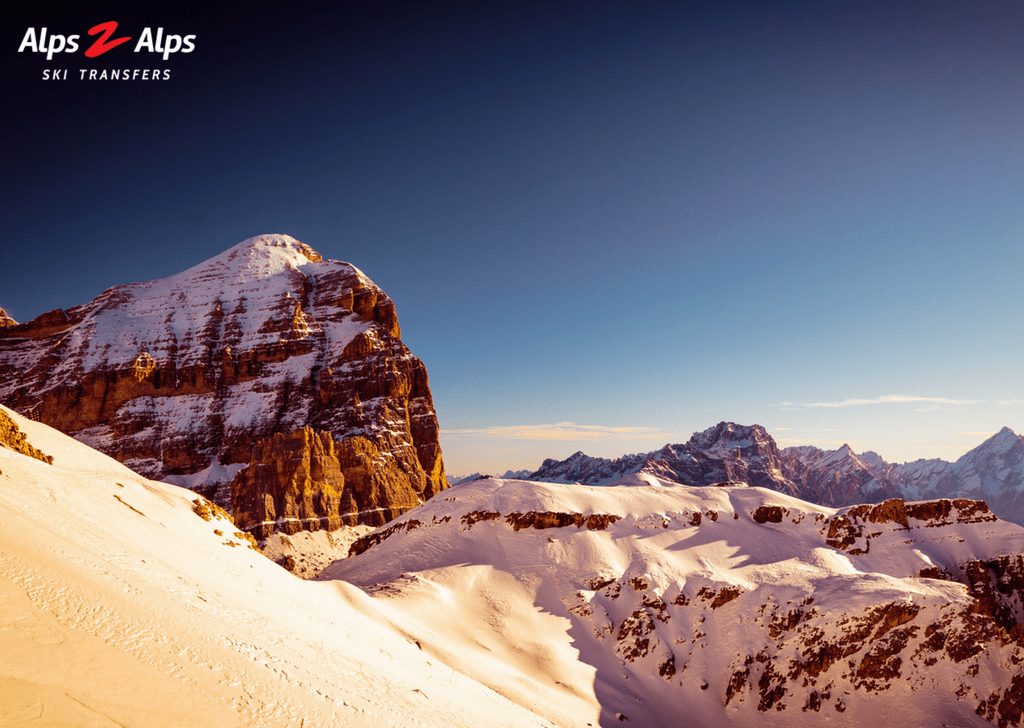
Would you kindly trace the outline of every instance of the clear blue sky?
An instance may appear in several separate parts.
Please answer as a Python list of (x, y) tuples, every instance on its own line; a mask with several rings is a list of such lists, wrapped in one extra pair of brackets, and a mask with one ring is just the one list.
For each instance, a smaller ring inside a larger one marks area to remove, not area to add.
[[(1005, 425), (1024, 433), (1024, 3), (399, 3), (254, 4), (243, 14), (210, 3), (197, 7), (96, 3), (73, 14), (32, 7), (4, 20), (3, 83), (0, 305), (18, 320), (88, 301), (110, 285), (171, 275), (258, 233), (287, 232), (324, 254), (359, 266), (395, 299), (406, 344), (427, 364), (442, 430), (446, 466), (453, 474), (527, 467), (580, 450), (604, 456), (651, 450), (724, 420), (763, 424), (782, 443), (848, 444), (897, 462), (926, 456), (954, 459)], [(128, 52), (92, 59), (16, 53), (28, 26), (71, 35), (113, 18), (127, 36), (149, 26), (197, 36), (194, 53), (153, 61)], [(79, 81), (78, 68), (170, 68), (167, 82)], [(68, 81), (41, 81), (47, 68), (69, 68)]]

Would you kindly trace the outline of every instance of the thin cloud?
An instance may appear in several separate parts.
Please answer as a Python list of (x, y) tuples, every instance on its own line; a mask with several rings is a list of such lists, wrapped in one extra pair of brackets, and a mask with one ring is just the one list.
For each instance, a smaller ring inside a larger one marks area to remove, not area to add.
[(848, 399), (838, 402), (827, 402), (807, 403), (805, 407), (817, 407), (836, 408), (883, 404), (918, 403), (926, 403), (954, 405), (966, 405), (979, 404), (985, 400), (962, 400), (933, 397), (919, 397), (900, 395), (887, 395), (871, 399)]
[(672, 435), (668, 433), (658, 432), (652, 427), (615, 427), (599, 425), (579, 425), (569, 422), (562, 423), (513, 426), (496, 426), (484, 428), (441, 430), (444, 435), (481, 436), (527, 440), (577, 441), (584, 440), (594, 440), (611, 437), (626, 437), (648, 439), (671, 439)]

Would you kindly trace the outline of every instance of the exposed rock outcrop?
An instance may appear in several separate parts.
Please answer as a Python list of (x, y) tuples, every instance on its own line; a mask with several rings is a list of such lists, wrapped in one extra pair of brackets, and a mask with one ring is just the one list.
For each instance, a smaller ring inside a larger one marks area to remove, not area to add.
[(52, 464), (53, 457), (42, 452), (27, 441), (27, 435), (20, 429), (15, 421), (5, 412), (0, 409), (0, 446), (7, 448), (27, 456), (32, 457), (48, 464)]
[(144, 475), (193, 488), (226, 507), (237, 508), (238, 524), (266, 536), (268, 529), (327, 528), (343, 522), (379, 525), (446, 488), (436, 419), (424, 364), (403, 345), (393, 301), (353, 265), (324, 259), (311, 248), (282, 234), (249, 239), (214, 258), (168, 279), (112, 287), (87, 305), (46, 313), (29, 322), (0, 329), (0, 401), (113, 456)]

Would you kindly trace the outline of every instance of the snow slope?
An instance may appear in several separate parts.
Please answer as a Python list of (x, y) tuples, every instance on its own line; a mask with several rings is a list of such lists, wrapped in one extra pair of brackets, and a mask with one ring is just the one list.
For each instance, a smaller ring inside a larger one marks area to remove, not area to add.
[[(700, 726), (816, 726), (828, 721), (849, 726), (990, 726), (977, 712), (1013, 718), (1014, 698), (1024, 686), (1024, 647), (984, 616), (965, 585), (951, 580), (967, 564), (997, 557), (1024, 553), (1024, 529), (995, 519), (982, 504), (965, 501), (827, 509), (767, 489), (744, 487), (681, 487), (641, 474), (627, 477), (622, 485), (598, 487), (484, 479), (456, 486), (356, 543), (355, 555), (331, 565), (319, 578), (351, 581), (377, 597), (384, 621), (414, 620), (413, 631), (442, 659), (526, 705), (531, 698), (551, 721), (577, 725)], [(1024, 619), (1022, 594), (1006, 584), (1007, 606), (1018, 626)], [(922, 572), (948, 578), (921, 578)]]
[(1024, 566), (1024, 529), (997, 520), (981, 505), (967, 500), (825, 509), (770, 490), (735, 486), (695, 488), (668, 485), (649, 474), (630, 476), (622, 486), (590, 487), (486, 479), (455, 487), (354, 543), (359, 555), (336, 562), (315, 583), (301, 580), (267, 560), (210, 508), (201, 519), (192, 492), (145, 479), (72, 439), (6, 411), (53, 465), (0, 447), (0, 726), (581, 726), (802, 726), (821, 725), (954, 726), (1021, 725), (1016, 706), (1024, 692)]
[(250, 548), (229, 523), (215, 516), (205, 521), (194, 512), (195, 494), (171, 485), (146, 480), (116, 462), (55, 431), (5, 410), (28, 436), (29, 443), (55, 458), (52, 466), (0, 446), (0, 725), (76, 727), (285, 726), (547, 726), (551, 724), (429, 656), (406, 634), (368, 617), (378, 603), (344, 582), (303, 582)]

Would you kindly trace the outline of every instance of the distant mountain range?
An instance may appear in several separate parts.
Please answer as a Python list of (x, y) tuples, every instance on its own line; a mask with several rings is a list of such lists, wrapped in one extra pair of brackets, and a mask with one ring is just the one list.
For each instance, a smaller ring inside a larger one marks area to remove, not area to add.
[[(472, 474), (463, 476), (447, 476), (449, 486), (493, 477), (489, 475), (477, 472)], [(501, 476), (493, 476), (502, 479), (530, 479), (534, 471), (529, 469), (525, 469), (514, 471), (509, 469)]]
[(628, 474), (647, 473), (675, 483), (699, 486), (733, 481), (768, 488), (812, 502), (837, 507), (862, 503), (876, 503), (894, 497), (912, 501), (952, 497), (985, 500), (1000, 518), (1024, 525), (1024, 439), (1006, 427), (952, 463), (935, 458), (902, 464), (889, 464), (873, 451), (857, 454), (847, 445), (827, 452), (810, 445), (780, 449), (764, 427), (723, 422), (693, 436), (686, 444), (668, 444), (653, 453), (627, 455), (613, 460), (577, 453), (564, 460), (547, 459), (527, 480), (595, 485), (612, 483)]

